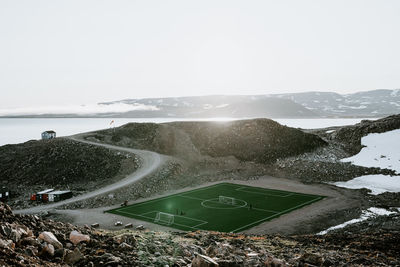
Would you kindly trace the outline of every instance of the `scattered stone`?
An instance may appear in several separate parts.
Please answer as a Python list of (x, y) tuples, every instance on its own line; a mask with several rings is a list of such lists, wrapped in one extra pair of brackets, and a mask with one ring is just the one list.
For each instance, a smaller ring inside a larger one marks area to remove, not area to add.
[(274, 258), (273, 258), (269, 256), (265, 261), (264, 264), (265, 267), (287, 267), (288, 265), (281, 260)]
[(13, 244), (14, 243), (10, 240), (6, 240), (0, 239), (0, 248), (4, 248), (4, 249), (8, 248), (12, 248)]
[(120, 244), (119, 247), (119, 248), (126, 249), (131, 249), (132, 247), (132, 246), (124, 242)]
[(74, 264), (83, 258), (83, 254), (81, 252), (78, 248), (75, 248), (74, 251), (72, 251), (68, 250), (64, 258), (65, 263), (70, 264)]
[(42, 249), (40, 253), (38, 254), (43, 257), (43, 256), (46, 257), (53, 257), (55, 252), (54, 246), (51, 244), (45, 244)]
[(192, 263), (192, 267), (215, 267), (219, 266), (219, 264), (211, 258), (207, 256), (199, 254), (197, 254), (193, 260)]
[(54, 255), (54, 257), (63, 258), (65, 255), (65, 250), (62, 248), (55, 250)]
[(75, 245), (76, 245), (81, 242), (88, 242), (90, 241), (90, 237), (87, 235), (82, 234), (75, 230), (71, 232), (69, 236), (69, 240)]
[(319, 254), (315, 253), (305, 253), (300, 259), (300, 261), (311, 264), (318, 266), (320, 266), (322, 265), (324, 261), (323, 257)]
[(124, 228), (133, 228), (133, 224), (131, 223), (129, 223), (125, 225)]
[(91, 227), (94, 228), (99, 228), (100, 224), (99, 226), (99, 223), (95, 223), (91, 224)]
[(9, 233), (9, 238), (15, 243), (16, 243), (20, 240), (21, 236), (20, 232), (16, 231), (18, 230), (12, 229), (10, 235)]
[(143, 225), (139, 225), (135, 228), (138, 230), (144, 230), (145, 228)]
[(42, 232), (39, 236), (39, 239), (41, 239), (46, 242), (51, 244), (56, 248), (62, 248), (63, 246), (54, 235), (53, 233), (45, 231), (46, 232)]

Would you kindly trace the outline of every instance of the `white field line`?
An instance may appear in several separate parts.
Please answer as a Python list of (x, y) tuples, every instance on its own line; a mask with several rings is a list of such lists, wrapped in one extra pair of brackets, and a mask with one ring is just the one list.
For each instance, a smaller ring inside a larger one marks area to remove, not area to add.
[(285, 195), (277, 195), (266, 193), (258, 192), (254, 192), (250, 190), (245, 190), (248, 188), (244, 187), (239, 187), (241, 188), (234, 189), (237, 191), (249, 193), (258, 194), (267, 196), (282, 197), (286, 197), (294, 195), (292, 194), (294, 193), (290, 193)]
[(217, 184), (206, 187), (195, 189), (193, 190), (180, 193), (179, 195), (183, 195), (189, 193), (195, 192), (208, 189), (223, 185), (225, 184), (221, 183), (219, 184)]
[(146, 201), (139, 203), (134, 203), (128, 206), (128, 207), (121, 208), (115, 209), (118, 211), (128, 209), (126, 208), (131, 208), (131, 206), (139, 206), (150, 203), (156, 201), (158, 201), (168, 199), (177, 196), (182, 196), (182, 194), (194, 192), (211, 188), (217, 186), (221, 185), (222, 184), (217, 184), (215, 185), (214, 185), (207, 187), (196, 189), (185, 192), (184, 192), (181, 194), (176, 194), (164, 197), (162, 197)]
[[(197, 222), (201, 222), (197, 225), (202, 225), (208, 223), (208, 221), (203, 220), (190, 217), (180, 215), (176, 215), (171, 213), (167, 213), (169, 214), (175, 216), (173, 217), (178, 217)], [(146, 217), (149, 217), (144, 215), (148, 214), (155, 213), (161, 212), (162, 211), (154, 210), (152, 211), (151, 211), (140, 214), (126, 212), (122, 212), (124, 213), (134, 215)], [(193, 227), (195, 227), (194, 225)]]
[[(314, 197), (317, 195), (313, 195), (305, 193), (304, 193), (291, 192), (287, 195), (283, 197), (288, 197), (289, 195), (293, 195), (310, 196)], [(284, 191), (272, 189), (260, 188), (257, 189), (261, 189), (267, 191), (277, 191), (284, 192)], [(242, 191), (242, 188), (249, 188), (247, 187), (241, 187), (237, 189), (234, 190)], [(255, 192), (251, 192), (249, 193), (253, 193)]]
[[(151, 217), (145, 216), (137, 214), (134, 214), (126, 212), (122, 212), (120, 213), (124, 213), (128, 215), (132, 215), (141, 217), (146, 218), (150, 220), (152, 220), (155, 218)], [(196, 230), (202, 230), (194, 227), (193, 227), (185, 225), (184, 225), (177, 223), (174, 222), (172, 225), (174, 224), (180, 226), (193, 229)]]
[[(193, 197), (188, 196), (184, 195), (179, 195), (182, 197), (196, 200), (205, 201), (207, 200), (208, 201), (212, 203), (222, 203), (218, 201), (212, 201), (212, 199), (204, 199)], [(278, 211), (270, 210), (265, 209), (257, 208), (252, 207), (253, 210), (263, 211), (266, 212), (279, 213)], [(246, 206), (243, 207), (239, 205), (232, 205), (228, 204), (226, 205), (235, 206), (239, 208), (243, 208), (247, 209)]]
[(202, 225), (209, 223), (205, 221), (206, 222), (202, 223), (192, 226), (195, 228), (196, 228), (200, 229), (198, 227)]
[(190, 199), (203, 201), (205, 200), (200, 198), (194, 197), (193, 197), (185, 195), (178, 195), (181, 197)]
[[(159, 211), (151, 211), (147, 212), (144, 213), (138, 215), (143, 216), (147, 214), (156, 212), (156, 213)], [(129, 214), (136, 215), (136, 213), (132, 213), (132, 212)], [(126, 211), (125, 213), (127, 213)]]
[(244, 228), (246, 228), (251, 225), (256, 224), (269, 219), (270, 218), (281, 215), (282, 214), (297, 208), (305, 205), (309, 203), (313, 202), (317, 200), (322, 199), (322, 197), (318, 197), (318, 198), (308, 201), (291, 208), (285, 210), (273, 215), (259, 220), (246, 225), (233, 230), (230, 232), (236, 232)]

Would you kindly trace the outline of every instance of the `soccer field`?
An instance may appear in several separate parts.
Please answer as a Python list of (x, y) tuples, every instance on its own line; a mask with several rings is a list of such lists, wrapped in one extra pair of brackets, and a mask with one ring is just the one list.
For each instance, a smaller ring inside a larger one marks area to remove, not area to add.
[(186, 231), (201, 230), (212, 230), (224, 232), (239, 232), (250, 228), (259, 224), (317, 201), (321, 200), (324, 196), (305, 194), (227, 183), (218, 184), (151, 200), (107, 211), (107, 212), (128, 217), (159, 224)]

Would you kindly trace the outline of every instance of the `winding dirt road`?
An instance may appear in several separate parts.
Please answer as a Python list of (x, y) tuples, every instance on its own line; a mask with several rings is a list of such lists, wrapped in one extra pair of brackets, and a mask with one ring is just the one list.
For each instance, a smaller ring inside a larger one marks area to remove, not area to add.
[(166, 161), (167, 157), (154, 152), (142, 150), (128, 148), (115, 146), (106, 144), (102, 144), (79, 139), (75, 136), (71, 136), (70, 139), (80, 142), (92, 145), (101, 146), (109, 149), (133, 153), (137, 155), (141, 160), (141, 166), (133, 173), (129, 175), (115, 183), (106, 186), (94, 191), (90, 192), (62, 201), (51, 204), (38, 206), (26, 209), (18, 210), (14, 211), (14, 213), (27, 214), (31, 214), (38, 213), (42, 211), (53, 209), (59, 207), (63, 205), (68, 204), (87, 199), (106, 193), (111, 192), (117, 189), (124, 187), (133, 183), (151, 174), (163, 165)]

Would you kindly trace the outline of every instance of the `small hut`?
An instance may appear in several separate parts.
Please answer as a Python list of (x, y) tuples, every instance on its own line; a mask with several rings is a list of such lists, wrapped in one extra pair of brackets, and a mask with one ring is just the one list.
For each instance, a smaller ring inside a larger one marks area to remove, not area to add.
[(55, 190), (53, 189), (46, 189), (46, 190), (39, 192), (38, 192), (35, 194), (31, 195), (31, 200), (34, 201), (48, 202), (49, 200), (49, 193)]
[(49, 193), (48, 196), (48, 201), (51, 202), (56, 202), (67, 199), (72, 197), (72, 192), (69, 190), (65, 190), (67, 191), (54, 191)]
[(41, 132), (43, 133), (41, 134), (42, 140), (44, 140), (56, 138), (56, 132), (52, 130), (48, 130), (48, 131)]

